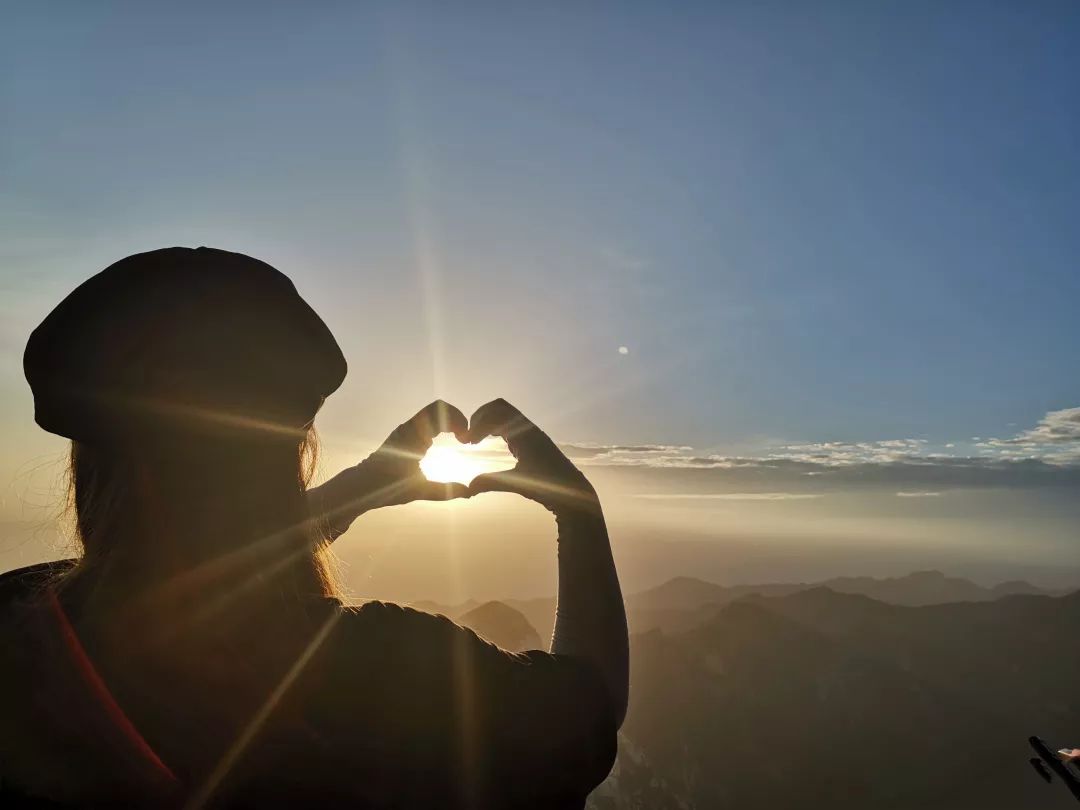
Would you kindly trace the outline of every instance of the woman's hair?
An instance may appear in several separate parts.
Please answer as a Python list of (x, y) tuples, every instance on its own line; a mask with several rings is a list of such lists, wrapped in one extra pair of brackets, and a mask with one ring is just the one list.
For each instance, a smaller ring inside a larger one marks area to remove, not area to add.
[(313, 428), (300, 441), (266, 437), (229, 440), (185, 437), (137, 446), (95, 446), (75, 441), (71, 442), (69, 500), (74, 516), (75, 534), (82, 553), (71, 579), (86, 581), (107, 573), (111, 580), (138, 585), (140, 577), (179, 572), (186, 597), (230, 588), (274, 598), (314, 594), (333, 595), (336, 590), (327, 554), (328, 544), (309, 512), (305, 492), (317, 464), (318, 442)]

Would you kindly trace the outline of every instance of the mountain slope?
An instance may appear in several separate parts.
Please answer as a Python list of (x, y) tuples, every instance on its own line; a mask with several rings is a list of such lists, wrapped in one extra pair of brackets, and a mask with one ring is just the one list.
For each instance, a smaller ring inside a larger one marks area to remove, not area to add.
[(515, 652), (542, 648), (541, 640), (535, 629), (520, 612), (501, 602), (491, 601), (474, 608), (457, 617), (456, 622), (471, 629), (479, 635), (505, 649)]
[(919, 607), (892, 606), (865, 597), (818, 588), (780, 598), (751, 597), (729, 604), (699, 627), (675, 635), (656, 631), (633, 636), (631, 707), (623, 732), (633, 747), (635, 765), (647, 775), (634, 784), (620, 771), (620, 791), (607, 808), (645, 806), (633, 798), (650, 785), (662, 785), (672, 798), (663, 805), (697, 808), (929, 808), (951, 810), (1073, 806), (1065, 792), (1047, 787), (1029, 770), (1026, 737), (1033, 732), (1064, 741), (1080, 736), (1080, 702), (1072, 686), (1080, 676), (1080, 655), (1072, 651), (1072, 631), (1080, 620), (1080, 598), (1011, 597), (998, 601)]

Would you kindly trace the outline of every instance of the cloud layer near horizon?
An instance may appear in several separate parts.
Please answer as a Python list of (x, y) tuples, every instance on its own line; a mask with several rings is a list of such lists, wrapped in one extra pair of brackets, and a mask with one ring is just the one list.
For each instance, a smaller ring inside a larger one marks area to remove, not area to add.
[[(795, 493), (868, 486), (892, 488), (901, 497), (933, 495), (947, 489), (999, 487), (1080, 486), (1080, 407), (1050, 411), (1033, 427), (1006, 438), (975, 438), (935, 444), (919, 437), (855, 442), (840, 441), (776, 444), (753, 454), (735, 455), (705, 452), (684, 445), (563, 443), (562, 448), (581, 466), (618, 469), (627, 474), (697, 483), (687, 497), (701, 497), (704, 486), (730, 498), (750, 494), (759, 499), (771, 493)], [(675, 497), (671, 494), (650, 493), (656, 496)]]

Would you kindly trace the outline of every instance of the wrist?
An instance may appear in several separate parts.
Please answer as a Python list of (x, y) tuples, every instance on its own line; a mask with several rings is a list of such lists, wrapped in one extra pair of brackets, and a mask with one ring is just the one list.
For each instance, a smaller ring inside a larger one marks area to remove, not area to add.
[(367, 483), (371, 480), (370, 470), (362, 469), (363, 463), (344, 470), (320, 486), (308, 491), (309, 504), (312, 508), (313, 516), (324, 521), (339, 535), (353, 520), (373, 507), (367, 495), (371, 490)]
[(599, 498), (591, 488), (587, 492), (582, 490), (580, 494), (559, 502), (552, 510), (555, 516), (557, 524), (561, 527), (565, 525), (570, 526), (582, 524), (604, 524), (604, 518)]
[(348, 477), (348, 496), (354, 505), (352, 511), (356, 517), (374, 509), (378, 508), (379, 504), (373, 502), (372, 496), (386, 484), (385, 477), (378, 469), (377, 461), (373, 460), (373, 456), (370, 456), (345, 472)]

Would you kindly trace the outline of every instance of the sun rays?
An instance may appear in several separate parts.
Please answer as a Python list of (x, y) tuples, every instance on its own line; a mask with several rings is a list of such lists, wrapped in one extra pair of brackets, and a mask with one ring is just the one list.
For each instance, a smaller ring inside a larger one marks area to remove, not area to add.
[(421, 470), (430, 481), (469, 483), (478, 475), (512, 468), (516, 462), (507, 449), (504, 441), (496, 437), (489, 437), (474, 445), (462, 444), (449, 434), (443, 434), (436, 437), (431, 448), (420, 462)]

